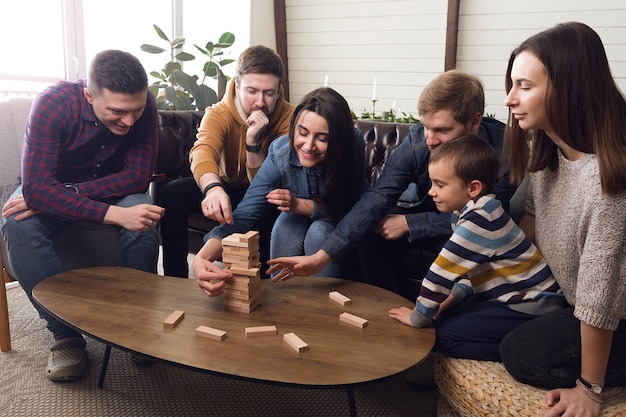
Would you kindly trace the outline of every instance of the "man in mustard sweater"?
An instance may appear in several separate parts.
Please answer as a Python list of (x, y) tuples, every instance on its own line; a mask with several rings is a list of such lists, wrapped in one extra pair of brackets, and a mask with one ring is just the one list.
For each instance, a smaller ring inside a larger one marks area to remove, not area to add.
[[(161, 236), (163, 247), (163, 264), (165, 274), (171, 276), (188, 277), (188, 263), (187, 218), (190, 212), (202, 212), (204, 216), (222, 223), (232, 223), (232, 212), (242, 198), (251, 181), (265, 159), (270, 142), (287, 133), (293, 106), (285, 100), (282, 86), (283, 66), (281, 58), (271, 49), (260, 45), (248, 48), (238, 57), (236, 72), (222, 100), (206, 109), (197, 134), (197, 139), (190, 153), (191, 170), (194, 178), (183, 178), (169, 182), (163, 189), (161, 204), (165, 209), (165, 215), (161, 221)], [(261, 237), (261, 258), (264, 265), (269, 253), (269, 235), (273, 224), (257, 224)]]

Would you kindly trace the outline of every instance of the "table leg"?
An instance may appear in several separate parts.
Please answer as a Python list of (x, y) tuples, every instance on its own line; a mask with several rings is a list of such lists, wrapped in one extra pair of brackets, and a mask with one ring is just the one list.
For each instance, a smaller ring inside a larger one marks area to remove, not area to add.
[(352, 387), (348, 387), (347, 390), (350, 414), (351, 417), (357, 417), (356, 406), (355, 402), (354, 391)]
[(103, 388), (104, 380), (106, 373), (110, 356), (111, 350), (111, 345), (106, 344), (106, 346), (100, 373), (98, 384), (98, 388), (102, 389)]

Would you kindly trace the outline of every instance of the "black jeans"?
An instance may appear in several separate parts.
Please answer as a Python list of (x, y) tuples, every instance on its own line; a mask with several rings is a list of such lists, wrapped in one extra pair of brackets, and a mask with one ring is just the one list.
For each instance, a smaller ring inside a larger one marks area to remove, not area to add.
[[(364, 237), (358, 245), (358, 252), (363, 281), (399, 294), (414, 302), (419, 292), (419, 284), (427, 272), (447, 238), (437, 239), (425, 239), (410, 243), (405, 237), (395, 240), (387, 240), (375, 233), (370, 233)], [(415, 288), (408, 288), (406, 281), (415, 280)]]
[[(160, 205), (165, 208), (165, 216), (160, 220), (161, 234), (161, 239), (163, 250), (163, 265), (165, 275), (184, 278), (188, 277), (188, 263), (187, 258), (189, 250), (187, 220), (190, 213), (201, 213), (200, 204), (204, 198), (193, 177), (185, 177), (168, 182), (162, 189)], [(275, 210), (276, 215), (264, 216), (253, 229), (259, 231), (260, 237), (260, 256), (262, 264), (262, 277), (266, 277), (265, 272), (267, 268), (266, 262), (269, 258), (269, 241), (272, 227), (279, 210)], [(232, 209), (235, 209), (244, 196), (246, 189), (230, 186), (224, 183), (224, 189), (230, 197)]]
[[(524, 383), (549, 389), (569, 387), (575, 386), (576, 380), (580, 375), (581, 367), (580, 328), (580, 322), (573, 314), (573, 307), (545, 315), (530, 321), (511, 331), (503, 340), (500, 347), (502, 360), (505, 367), (514, 378)], [(618, 328), (614, 333), (610, 355), (605, 378), (605, 387), (626, 386), (626, 320), (622, 320)]]

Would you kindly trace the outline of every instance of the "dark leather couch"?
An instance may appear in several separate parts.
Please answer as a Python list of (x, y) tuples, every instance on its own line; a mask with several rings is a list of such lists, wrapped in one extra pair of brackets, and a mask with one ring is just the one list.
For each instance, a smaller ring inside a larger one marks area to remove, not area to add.
[[(196, 138), (196, 133), (204, 112), (200, 111), (164, 111), (158, 111), (159, 129), (159, 152), (155, 172), (155, 180), (151, 185), (151, 193), (156, 205), (160, 203), (161, 191), (164, 185), (170, 180), (191, 176), (189, 160), (189, 152)], [(190, 252), (197, 252), (203, 244), (202, 237), (218, 223), (198, 214), (190, 214), (188, 221), (188, 235)]]
[[(159, 124), (160, 148), (156, 171), (157, 175), (161, 176), (160, 180), (153, 183), (151, 192), (157, 205), (160, 199), (160, 191), (167, 181), (174, 179), (191, 175), (188, 156), (190, 150), (196, 138), (196, 131), (203, 115), (201, 111), (159, 111)], [(366, 164), (369, 182), (374, 185), (382, 172), (386, 161), (407, 136), (410, 124), (403, 124), (379, 121), (365, 120), (359, 120), (354, 123), (363, 133), (366, 146)], [(202, 236), (217, 224), (201, 216), (192, 214), (188, 220), (190, 251), (195, 252), (202, 246)], [(414, 263), (406, 267), (409, 271), (401, 286), (401, 292), (408, 298), (414, 300), (419, 284), (419, 280), (430, 264), (416, 265)], [(352, 279), (358, 273), (355, 265), (351, 265), (350, 272)]]

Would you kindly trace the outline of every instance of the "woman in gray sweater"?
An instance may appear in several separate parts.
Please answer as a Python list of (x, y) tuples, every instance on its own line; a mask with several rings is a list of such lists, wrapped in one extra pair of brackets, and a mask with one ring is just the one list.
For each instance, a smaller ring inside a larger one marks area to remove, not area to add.
[(515, 378), (523, 382), (552, 389), (547, 394), (547, 403), (553, 408), (545, 415), (599, 416), (602, 406), (602, 392), (605, 386), (626, 386), (626, 193), (626, 101), (613, 80), (602, 42), (596, 32), (584, 24), (572, 22), (559, 25), (526, 39), (510, 56), (506, 77), (507, 96), (504, 103), (510, 108), (505, 143), (511, 150), (511, 179), (519, 182), (528, 171), (530, 182), (525, 215), (520, 226), (542, 252), (571, 307), (533, 320), (512, 331), (501, 343), (501, 353), (504, 365)]

